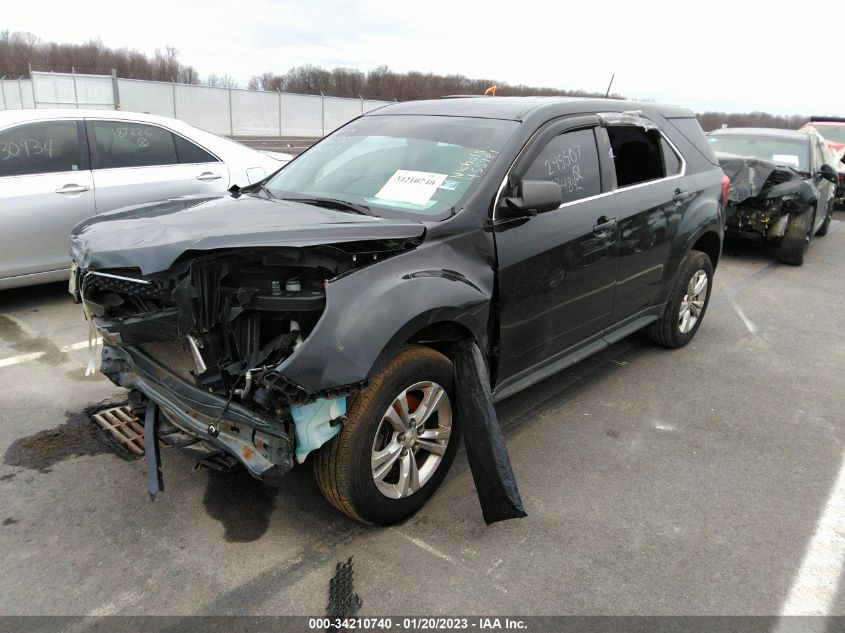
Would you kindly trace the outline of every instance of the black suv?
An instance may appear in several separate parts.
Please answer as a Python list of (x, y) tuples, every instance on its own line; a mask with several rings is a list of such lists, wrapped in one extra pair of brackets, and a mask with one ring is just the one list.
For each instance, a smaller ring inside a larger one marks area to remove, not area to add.
[(117, 384), (131, 389), (130, 400), (146, 417), (151, 492), (157, 491), (154, 434), (216, 468), (241, 463), (254, 476), (272, 483), (311, 453), (315, 475), (327, 499), (350, 517), (382, 525), (416, 512), (442, 482), (457, 449), (461, 427), (472, 428), (462, 406), (469, 383), (454, 380), (455, 346), (473, 345), (480, 369), (481, 401), (503, 399), (643, 328), (660, 345), (680, 348), (696, 334), (706, 311), (723, 239), (723, 174), (693, 114), (686, 109), (612, 100), (488, 97), (392, 104), (356, 119), (325, 138), (261, 184), (220, 197), (179, 198), (96, 217), (77, 226), (71, 238), (75, 270), (71, 286), (104, 339), (101, 371)]

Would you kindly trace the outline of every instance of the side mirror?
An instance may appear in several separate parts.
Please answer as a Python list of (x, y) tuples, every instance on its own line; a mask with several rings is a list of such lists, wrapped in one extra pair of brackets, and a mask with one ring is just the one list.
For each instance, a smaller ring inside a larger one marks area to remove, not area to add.
[(828, 164), (823, 164), (820, 168), (818, 173), (822, 178), (831, 182), (835, 184), (838, 182), (838, 174), (835, 168)]
[(538, 180), (525, 180), (518, 185), (514, 196), (503, 198), (499, 209), (501, 218), (510, 218), (527, 217), (559, 208), (562, 201), (562, 191), (560, 185), (552, 181)]

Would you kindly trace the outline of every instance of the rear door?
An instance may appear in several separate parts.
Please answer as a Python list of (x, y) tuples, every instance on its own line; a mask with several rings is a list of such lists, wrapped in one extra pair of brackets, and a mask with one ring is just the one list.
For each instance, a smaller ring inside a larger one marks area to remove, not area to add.
[(66, 269), (70, 266), (69, 235), (73, 226), (93, 215), (95, 207), (92, 175), (88, 167), (88, 156), (81, 122), (69, 119), (18, 124), (0, 131), (0, 231), (3, 247), (0, 251), (0, 278)]
[(597, 344), (611, 314), (617, 262), (618, 236), (615, 222), (616, 210), (611, 193), (602, 191), (602, 176), (595, 135), (596, 116), (578, 116), (561, 122), (538, 134), (516, 166), (511, 177), (514, 184), (522, 180), (552, 180), (561, 186), (562, 202), (560, 208), (528, 218), (495, 221), (495, 230), (498, 264), (500, 341), (497, 389), (519, 383), (592, 342)]
[(229, 171), (218, 158), (191, 141), (161, 126), (140, 122), (90, 119), (86, 122), (90, 147), (97, 208), (98, 213), (126, 206), (193, 194), (213, 194), (225, 192), (229, 185)]
[(618, 209), (619, 237), (619, 265), (610, 326), (618, 326), (637, 319), (653, 307), (668, 272), (666, 268), (673, 239), (683, 215), (695, 196), (696, 186), (691, 176), (686, 175), (686, 168), (681, 155), (653, 123), (643, 119), (640, 126), (627, 121), (621, 124), (610, 124), (598, 129), (600, 143), (608, 145), (615, 179), (615, 198)]

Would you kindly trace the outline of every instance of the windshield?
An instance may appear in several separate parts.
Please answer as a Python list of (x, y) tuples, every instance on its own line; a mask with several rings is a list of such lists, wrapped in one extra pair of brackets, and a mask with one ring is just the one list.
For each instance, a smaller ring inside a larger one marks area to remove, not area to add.
[(845, 143), (845, 125), (833, 126), (835, 125), (826, 125), (818, 123), (814, 123), (813, 126), (826, 140), (833, 141), (839, 143)]
[(343, 127), (301, 155), (268, 181), (266, 187), (273, 197), (285, 199), (339, 200), (368, 208), (373, 215), (396, 218), (444, 219), (457, 211), (483, 178), (518, 125), (515, 121), (458, 117), (397, 115), (363, 117)]
[(749, 157), (764, 159), (783, 165), (789, 166), (801, 172), (809, 172), (809, 142), (802, 140), (795, 140), (773, 136), (728, 134), (722, 135), (712, 134), (708, 139), (711, 148), (716, 151)]

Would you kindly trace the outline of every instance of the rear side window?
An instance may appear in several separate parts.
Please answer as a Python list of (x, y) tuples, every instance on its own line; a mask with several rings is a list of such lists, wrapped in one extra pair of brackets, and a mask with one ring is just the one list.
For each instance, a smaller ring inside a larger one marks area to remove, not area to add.
[(219, 162), (215, 157), (195, 144), (176, 134), (173, 134), (177, 155), (178, 161), (183, 164), (187, 163), (191, 164), (196, 163), (206, 163)]
[(75, 171), (81, 168), (78, 142), (77, 125), (75, 121), (49, 121), (20, 125), (0, 132), (0, 177)]
[(656, 130), (645, 130), (641, 127), (631, 126), (617, 126), (613, 125), (606, 128), (612, 148), (618, 187), (624, 187), (665, 177), (663, 158), (660, 143), (662, 138)]
[(96, 158), (94, 167), (102, 169), (132, 167), (175, 165), (179, 163), (173, 136), (170, 131), (156, 126), (125, 121), (94, 121), (89, 123), (89, 130), (93, 130), (93, 141), (96, 147), (92, 151)]
[(593, 129), (587, 129), (563, 133), (550, 140), (528, 169), (522, 179), (527, 180), (546, 180), (555, 182), (562, 187), (562, 203), (572, 202), (580, 199), (599, 194), (601, 190), (601, 185), (598, 154)]

